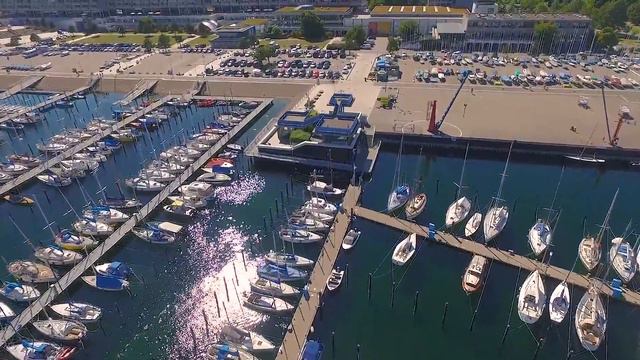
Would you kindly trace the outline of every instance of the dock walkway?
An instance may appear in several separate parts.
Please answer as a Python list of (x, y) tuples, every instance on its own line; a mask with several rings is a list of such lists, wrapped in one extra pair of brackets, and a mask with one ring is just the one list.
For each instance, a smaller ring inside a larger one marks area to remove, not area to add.
[[(531, 272), (538, 270), (542, 276), (556, 279), (583, 288), (589, 287), (590, 283), (598, 286), (602, 293), (608, 296), (612, 296), (612, 289), (608, 284), (598, 279), (574, 272), (558, 267), (546, 264), (530, 258), (509, 251), (487, 246), (481, 243), (447, 233), (437, 231), (433, 240), (438, 243), (446, 245), (474, 254), (480, 255), (513, 267), (524, 269)], [(369, 209), (361, 207), (354, 207), (354, 215), (359, 217), (388, 226), (407, 233), (415, 233), (421, 237), (428, 238), (428, 228), (413, 222), (397, 218)], [(620, 299), (633, 305), (640, 305), (640, 293), (625, 289)]]
[(206, 152), (192, 164), (178, 177), (170, 183), (149, 202), (140, 209), (138, 213), (133, 216), (75, 266), (61, 277), (56, 283), (51, 285), (48, 290), (43, 293), (38, 300), (32, 303), (13, 320), (10, 326), (6, 326), (0, 334), (0, 347), (4, 346), (15, 333), (15, 329), (19, 330), (27, 324), (59, 295), (88, 270), (107, 252), (113, 247), (132, 229), (142, 220), (154, 211), (173, 192), (198, 170), (215, 154), (222, 149), (272, 104), (272, 99), (264, 99), (263, 103), (255, 109), (240, 123), (222, 137)]
[(342, 211), (337, 215), (333, 226), (326, 239), (309, 279), (309, 299), (301, 298), (291, 321), (290, 330), (286, 334), (275, 360), (298, 360), (313, 322), (321, 300), (321, 295), (325, 292), (327, 279), (330, 275), (342, 245), (343, 240), (349, 228), (351, 210), (357, 205), (361, 192), (361, 187), (351, 185), (347, 190), (342, 203)]
[(53, 96), (49, 98), (43, 102), (30, 107), (27, 107), (19, 111), (14, 112), (1, 118), (0, 119), (0, 123), (12, 120), (27, 113), (32, 112), (40, 111), (55, 106), (56, 102), (67, 99), (70, 97), (80, 93), (83, 93), (92, 89), (96, 85), (99, 80), (98, 78), (95, 78), (90, 81), (88, 85), (78, 88), (70, 92), (66, 92)]
[(115, 102), (114, 105), (126, 106), (128, 105), (139, 97), (146, 93), (156, 86), (159, 80), (140, 80), (134, 89), (127, 94), (124, 98), (120, 100)]
[(22, 91), (31, 87), (36, 84), (44, 78), (44, 76), (33, 76), (25, 79), (15, 84), (5, 91), (0, 94), (0, 100), (6, 99)]

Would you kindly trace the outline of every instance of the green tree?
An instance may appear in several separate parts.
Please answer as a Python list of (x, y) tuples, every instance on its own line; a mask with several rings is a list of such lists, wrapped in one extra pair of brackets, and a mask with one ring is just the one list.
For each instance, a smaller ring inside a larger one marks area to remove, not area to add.
[(33, 42), (40, 42), (41, 40), (40, 36), (38, 34), (34, 33), (33, 32), (30, 36), (30, 41)]
[(395, 37), (388, 37), (388, 42), (386, 50), (391, 53), (391, 52), (395, 52), (399, 50), (399, 44), (400, 46), (398, 39)]
[(142, 17), (138, 22), (137, 28), (139, 33), (152, 33), (156, 31), (156, 26), (154, 20), (150, 17)]
[(399, 32), (401, 38), (405, 41), (410, 39), (415, 38), (416, 35), (419, 35), (419, 26), (417, 22), (413, 20), (406, 20), (408, 21), (403, 21), (400, 23)]
[(362, 26), (354, 26), (346, 33), (344, 38), (346, 49), (356, 49), (360, 48), (366, 39), (366, 34)]
[(552, 41), (557, 29), (556, 25), (551, 22), (539, 22), (534, 25), (534, 32), (536, 39), (536, 43), (538, 51), (544, 53), (549, 53)]
[(202, 23), (199, 23), (198, 27), (197, 25), (197, 34), (203, 37), (205, 37), (211, 34), (211, 29)]
[(627, 9), (627, 16), (628, 20), (632, 23), (636, 25), (640, 25), (640, 2), (634, 2), (634, 3), (630, 5)]
[(550, 11), (550, 9), (547, 3), (545, 2), (540, 2), (535, 6), (534, 11), (534, 12), (539, 13), (546, 13)]
[(171, 23), (169, 26), (169, 31), (175, 33), (179, 32), (180, 31), (180, 27), (176, 24), (175, 23)]
[(19, 46), (20, 44), (20, 37), (18, 36), (12, 36), (8, 45), (9, 46)]
[(596, 42), (601, 48), (609, 49), (614, 46), (618, 44), (619, 40), (617, 35), (614, 29), (610, 27), (605, 27), (603, 30), (596, 33)]
[(184, 39), (185, 38), (181, 35), (177, 34), (176, 33), (173, 37), (176, 43), (181, 43)]
[(158, 47), (162, 49), (166, 49), (166, 48), (170, 47), (171, 43), (170, 38), (167, 34), (163, 33), (161, 33), (158, 38)]
[(627, 4), (625, 0), (615, 0), (607, 2), (594, 12), (594, 19), (597, 25), (601, 27), (611, 27), (615, 28), (618, 27), (622, 27), (625, 23), (627, 19)]
[(262, 64), (265, 59), (268, 63), (270, 63), (270, 58), (275, 56), (275, 50), (272, 46), (268, 46), (262, 45), (263, 46), (259, 46), (254, 52), (253, 55), (254, 59)]
[(86, 35), (87, 34), (93, 34), (97, 32), (98, 30), (98, 28), (96, 24), (90, 19), (87, 19), (84, 25)]
[(283, 32), (282, 31), (278, 26), (274, 25), (270, 25), (266, 28), (265, 32), (265, 36), (271, 38), (280, 38), (283, 36)]
[(304, 11), (301, 17), (301, 32), (304, 38), (305, 39), (311, 41), (320, 41), (325, 37), (325, 33), (324, 26), (322, 22), (317, 15), (309, 11)]
[(68, 32), (73, 33), (77, 32), (76, 31), (76, 27), (74, 25), (70, 25), (68, 28)]
[(146, 52), (150, 52), (153, 47), (153, 44), (150, 38), (151, 37), (145, 37), (144, 41), (143, 42), (143, 46), (146, 51)]

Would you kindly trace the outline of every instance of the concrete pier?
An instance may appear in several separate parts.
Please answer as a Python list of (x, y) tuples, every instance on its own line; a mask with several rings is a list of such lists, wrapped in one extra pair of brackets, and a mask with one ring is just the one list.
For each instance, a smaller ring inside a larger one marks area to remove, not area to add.
[(4, 92), (0, 93), (0, 100), (4, 100), (20, 92), (33, 86), (43, 79), (45, 76), (34, 76), (23, 80), (12, 86)]
[(239, 135), (242, 131), (267, 109), (272, 105), (272, 99), (263, 99), (263, 103), (251, 112), (244, 120), (223, 136), (207, 151), (186, 169), (183, 173), (170, 183), (126, 222), (75, 266), (69, 271), (59, 278), (58, 282), (51, 285), (37, 300), (32, 303), (16, 317), (12, 321), (10, 326), (6, 326), (0, 333), (0, 347), (4, 346), (14, 335), (16, 330), (20, 330), (26, 325), (39, 313), (44, 309), (61, 293), (88, 270), (106, 253), (112, 248), (132, 229), (155, 210), (169, 195), (175, 191), (197, 171), (213, 156)]
[(152, 90), (157, 84), (159, 80), (141, 80), (132, 91), (127, 94), (124, 98), (120, 100), (115, 102), (114, 105), (127, 106), (136, 99), (146, 93)]

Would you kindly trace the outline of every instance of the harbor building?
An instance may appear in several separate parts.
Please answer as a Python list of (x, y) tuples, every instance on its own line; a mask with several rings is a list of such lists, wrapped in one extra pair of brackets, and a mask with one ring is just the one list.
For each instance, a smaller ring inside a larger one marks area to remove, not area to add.
[(353, 8), (346, 6), (320, 6), (302, 5), (295, 7), (284, 7), (279, 9), (269, 16), (270, 21), (279, 26), (284, 32), (299, 31), (301, 24), (301, 16), (303, 12), (310, 12), (316, 15), (323, 22), (325, 30), (337, 33), (342, 33), (348, 30), (344, 23), (353, 16)]
[(242, 39), (245, 38), (254, 37), (256, 34), (256, 30), (255, 26), (239, 26), (235, 24), (231, 24), (226, 26), (220, 27), (216, 30), (217, 38), (212, 41), (211, 45), (215, 48), (238, 48)]

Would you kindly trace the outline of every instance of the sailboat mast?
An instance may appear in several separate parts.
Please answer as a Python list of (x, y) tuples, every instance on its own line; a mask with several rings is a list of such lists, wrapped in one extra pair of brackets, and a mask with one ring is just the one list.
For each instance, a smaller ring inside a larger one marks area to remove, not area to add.
[(397, 157), (396, 164), (396, 168), (394, 173), (394, 177), (392, 187), (392, 191), (397, 187), (399, 180), (399, 174), (401, 166), (401, 156), (403, 144), (404, 131), (401, 136), (401, 140)]
[(604, 233), (608, 227), (608, 224), (612, 210), (618, 195), (619, 189), (617, 189), (615, 193), (611, 203), (600, 230), (599, 231), (597, 236), (596, 241), (598, 244), (601, 242), (602, 238), (604, 235)]
[(563, 176), (565, 170), (565, 166), (563, 166), (561, 172), (560, 177), (555, 190), (552, 202), (551, 203), (550, 210), (553, 210), (559, 189)]
[(508, 155), (503, 172), (501, 176), (501, 179), (497, 195), (496, 194), (496, 199), (501, 199), (501, 195), (503, 187), (504, 181), (507, 171), (511, 153), (513, 145), (513, 142), (511, 142), (509, 151)]
[(465, 153), (465, 155), (461, 172), (460, 178), (458, 183), (456, 184), (458, 188), (456, 193), (456, 197), (457, 199), (463, 187), (463, 180), (466, 163), (468, 154), (469, 147), (469, 143), (467, 143)]

